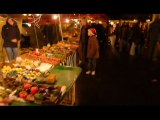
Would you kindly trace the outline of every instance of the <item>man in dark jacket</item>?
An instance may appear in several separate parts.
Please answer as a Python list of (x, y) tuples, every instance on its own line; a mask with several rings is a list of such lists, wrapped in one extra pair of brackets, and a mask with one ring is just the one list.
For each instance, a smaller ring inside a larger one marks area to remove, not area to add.
[(4, 47), (5, 47), (8, 57), (9, 61), (15, 59), (18, 55), (18, 50), (17, 43), (18, 45), (18, 40), (20, 40), (20, 32), (17, 24), (16, 21), (15, 21), (11, 18), (7, 18), (6, 23), (2, 28), (2, 34), (1, 32), (2, 37), (4, 40), (3, 48)]
[(88, 38), (88, 28), (86, 19), (82, 19), (82, 26), (81, 30), (79, 43), (80, 45), (79, 50), (80, 58), (82, 62), (82, 66), (83, 64), (84, 66), (88, 63), (86, 63), (87, 61), (87, 57), (86, 59), (87, 54), (87, 50)]

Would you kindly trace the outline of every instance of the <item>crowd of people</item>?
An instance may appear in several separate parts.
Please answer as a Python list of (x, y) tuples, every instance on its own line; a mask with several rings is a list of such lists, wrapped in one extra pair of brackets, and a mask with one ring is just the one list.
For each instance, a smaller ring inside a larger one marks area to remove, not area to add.
[[(87, 53), (91, 51), (91, 49), (86, 49), (91, 46), (89, 46), (90, 38), (87, 31), (94, 28), (96, 31), (96, 38), (98, 41), (98, 47), (99, 57), (103, 57), (106, 50), (104, 47), (106, 44), (110, 46), (111, 46), (112, 52), (115, 53), (115, 52), (120, 54), (124, 53), (130, 56), (140, 57), (144, 57), (152, 61), (157, 61), (159, 56), (160, 50), (160, 20), (159, 16), (156, 16), (156, 17), (152, 23), (143, 22), (136, 20), (138, 21), (132, 22), (126, 22), (121, 20), (114, 26), (109, 23), (109, 21), (105, 27), (101, 24), (97, 23), (93, 23), (93, 24), (87, 22), (85, 19), (82, 21), (82, 25), (80, 37), (80, 55), (82, 62), (82, 67), (89, 66), (87, 69), (90, 68), (90, 64), (91, 64), (90, 58), (88, 59)], [(90, 70), (85, 73), (87, 74), (91, 73)], [(95, 43), (92, 47), (96, 47)], [(96, 51), (93, 53), (95, 54), (98, 52)], [(97, 62), (94, 62), (95, 66), (96, 65), (95, 63)], [(95, 71), (94, 74), (95, 76)]]
[(116, 26), (114, 29), (112, 25), (109, 25), (109, 30), (107, 38), (110, 41), (113, 51), (117, 50), (120, 53), (127, 53), (128, 55), (144, 57), (144, 56), (149, 59), (156, 62), (159, 56), (159, 46), (160, 36), (159, 38), (160, 32), (160, 20), (158, 15), (151, 24), (144, 22), (137, 21), (133, 23), (125, 22), (120, 21)]

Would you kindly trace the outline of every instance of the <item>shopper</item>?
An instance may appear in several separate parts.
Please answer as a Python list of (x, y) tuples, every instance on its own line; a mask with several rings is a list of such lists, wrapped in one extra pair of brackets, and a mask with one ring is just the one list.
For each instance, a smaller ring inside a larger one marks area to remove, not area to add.
[(17, 24), (16, 21), (9, 17), (8, 17), (6, 21), (6, 24), (2, 27), (2, 31), (1, 33), (3, 40), (4, 38), (4, 42), (3, 46), (6, 50), (8, 57), (9, 61), (13, 60), (14, 59), (18, 56), (18, 42), (20, 39), (20, 32)]
[(148, 34), (149, 49), (149, 59), (151, 59), (153, 61), (157, 61), (158, 59), (158, 52), (157, 54), (158, 50), (158, 46), (160, 42), (160, 17), (158, 14), (155, 18), (155, 20), (150, 24)]
[(83, 68), (86, 66), (87, 62), (87, 57), (86, 59), (87, 54), (87, 50), (88, 38), (88, 30), (89, 26), (87, 24), (87, 19), (85, 18), (83, 18), (81, 22), (82, 22), (81, 32), (80, 33), (79, 48), (79, 55), (82, 63), (81, 64)]
[(88, 30), (88, 37), (89, 35), (87, 50), (88, 65), (88, 71), (85, 73), (88, 74), (95, 75), (96, 66), (96, 62), (99, 57), (99, 43), (98, 43), (96, 30), (95, 28), (91, 28), (89, 29)]

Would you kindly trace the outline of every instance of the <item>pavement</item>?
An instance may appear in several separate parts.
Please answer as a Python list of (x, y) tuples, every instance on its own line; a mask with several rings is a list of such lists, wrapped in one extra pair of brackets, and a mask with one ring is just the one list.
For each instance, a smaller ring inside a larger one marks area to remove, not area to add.
[(96, 72), (96, 76), (92, 76), (88, 75), (85, 74), (86, 70), (84, 67), (83, 70), (76, 83), (76, 93), (77, 105), (80, 106), (115, 106), (113, 105), (120, 106), (135, 106), (140, 105), (145, 106), (160, 105), (160, 64), (158, 61), (156, 62), (149, 61), (145, 56), (135, 57), (137, 56), (131, 56), (125, 53), (121, 53), (117, 52), (113, 53), (112, 49), (109, 47), (104, 47), (103, 52), (101, 52), (101, 56), (98, 61), (97, 64)]

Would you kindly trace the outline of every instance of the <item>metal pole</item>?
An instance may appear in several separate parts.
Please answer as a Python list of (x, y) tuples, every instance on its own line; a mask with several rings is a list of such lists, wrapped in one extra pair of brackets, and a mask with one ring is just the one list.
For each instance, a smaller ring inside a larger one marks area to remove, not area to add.
[(62, 38), (62, 42), (63, 41), (62, 28), (60, 15), (59, 13), (59, 22), (60, 30)]

